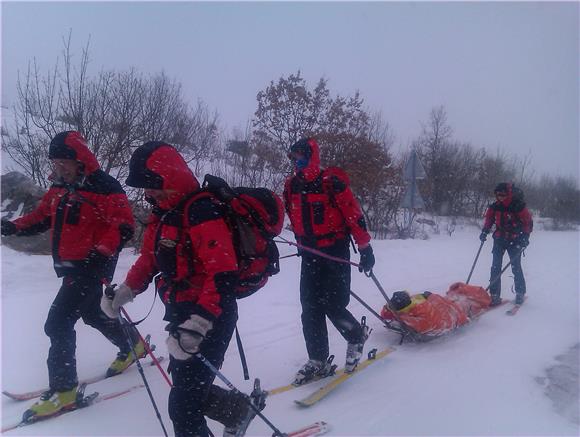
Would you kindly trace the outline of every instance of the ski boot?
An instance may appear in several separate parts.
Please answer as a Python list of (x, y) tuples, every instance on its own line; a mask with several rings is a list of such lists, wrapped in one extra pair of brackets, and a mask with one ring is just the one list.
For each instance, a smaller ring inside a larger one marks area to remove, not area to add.
[(362, 356), (364, 345), (368, 338), (370, 334), (371, 330), (366, 324), (366, 318), (364, 315), (361, 320), (362, 342), (358, 343), (348, 343), (347, 348), (346, 357), (346, 361), (344, 371), (346, 373), (350, 373), (354, 371), (358, 365)]
[(491, 298), (490, 307), (495, 307), (501, 304), (502, 302), (500, 295), (492, 294), (491, 293)]
[(297, 373), (291, 385), (298, 386), (305, 384), (314, 380), (321, 379), (334, 374), (337, 366), (332, 364), (335, 355), (331, 355), (325, 362), (311, 359), (305, 364), (302, 367)]
[(74, 409), (76, 406), (78, 385), (67, 391), (58, 391), (50, 389), (46, 391), (41, 395), (40, 399), (24, 412), (22, 422), (30, 422), (53, 416), (64, 410)]
[[(223, 437), (243, 437), (245, 434), (250, 424), (257, 414), (255, 410), (249, 406), (245, 417), (237, 426), (224, 428)], [(260, 381), (257, 377), (254, 382), (254, 388), (249, 397), (246, 397), (247, 401), (251, 403), (258, 411), (262, 411), (265, 407), (266, 403), (265, 403), (268, 392), (261, 389), (260, 385)]]
[(525, 299), (525, 295), (522, 293), (516, 293), (515, 304), (516, 305), (521, 305), (523, 304)]
[[(133, 350), (129, 352), (118, 352), (116, 359), (110, 365), (106, 372), (106, 376), (109, 377), (117, 375), (121, 373), (136, 361), (135, 360)], [(138, 359), (145, 357), (147, 353), (144, 342), (140, 339), (138, 343), (134, 347)], [(149, 338), (147, 335), (147, 342)]]

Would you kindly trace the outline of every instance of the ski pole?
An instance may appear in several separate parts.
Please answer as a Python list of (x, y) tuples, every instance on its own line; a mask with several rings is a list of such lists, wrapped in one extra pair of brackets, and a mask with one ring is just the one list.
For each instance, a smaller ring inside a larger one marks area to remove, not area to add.
[(481, 243), (478, 250), (474, 261), (470, 271), (468, 277), (466, 281), (466, 284), (469, 284), (469, 282), (475, 267), (481, 252), (483, 246), (485, 241), (481, 241)]
[(301, 245), (301, 244), (290, 241), (284, 238), (285, 237), (278, 236), (283, 242), (296, 247), (307, 251), (317, 255), (337, 262), (351, 265), (358, 268), (360, 264), (345, 259), (329, 255), (319, 250)]
[[(497, 282), (512, 263), (512, 260), (511, 258), (510, 260), (496, 277), (492, 280), (490, 282), (488, 286), (485, 290), (488, 291), (495, 282)], [(521, 256), (525, 249), (525, 247), (518, 251), (520, 252), (512, 259), (514, 260), (516, 260)]]
[(381, 318), (381, 316), (374, 310), (361, 298), (355, 293), (351, 290), (350, 289), (350, 294), (364, 307), (372, 314), (383, 323), (386, 327), (390, 329), (395, 329), (389, 325), (388, 322)]
[[(349, 264), (355, 267), (360, 268), (360, 264), (345, 259), (329, 255), (323, 252), (288, 240), (283, 237), (279, 236), (282, 241), (288, 244), (315, 254), (322, 257), (341, 263)], [(371, 277), (386, 301), (389, 308), (391, 308), (390, 300), (383, 288), (374, 274), (371, 269), (369, 274), (364, 273), (366, 276)], [(410, 329), (398, 316), (395, 311), (391, 311), (397, 321), (405, 332), (406, 334), (410, 335), (416, 339), (420, 337), (419, 334)]]
[(122, 306), (120, 309), (125, 318), (134, 326), (137, 333), (140, 339), (144, 344), (147, 352), (152, 359), (156, 366), (160, 371), (166, 381), (171, 388), (173, 386), (167, 374), (154, 354), (150, 346), (144, 339), (140, 333), (134, 325), (132, 320), (126, 311)]
[[(159, 361), (153, 352), (149, 345), (142, 336), (138, 329), (136, 327), (131, 318), (124, 308), (120, 306), (120, 310), (124, 316), (134, 328), (139, 338), (143, 343), (148, 354), (152, 359), (156, 366), (159, 370), (170, 387), (172, 387), (172, 384), (167, 374), (163, 369)], [(117, 285), (112, 285), (108, 280), (103, 280), (105, 287), (105, 295), (110, 299), (114, 299), (114, 289)]]
[(298, 253), (294, 253), (294, 254), (287, 255), (279, 257), (279, 259), (290, 258), (288, 257), (298, 256)]
[[(125, 310), (121, 307), (118, 314), (118, 318), (127, 342), (133, 355), (136, 364), (147, 391), (158, 420), (162, 428), (165, 437), (169, 437), (162, 419), (153, 395), (135, 349), (135, 346), (132, 341), (128, 325), (121, 314), (121, 310), (128, 316)], [(103, 280), (106, 286), (105, 291), (105, 296), (110, 299), (114, 299), (114, 292), (115, 285), (113, 285), (108, 281)], [(139, 336), (140, 340), (144, 342), (145, 347), (153, 358), (152, 352), (134, 325), (133, 327)]]
[(169, 437), (167, 431), (165, 427), (158, 408), (144, 372), (136, 352), (134, 344), (131, 340), (131, 336), (129, 331), (128, 324), (123, 318), (120, 312), (119, 313), (118, 318), (124, 331), (127, 342), (129, 345), (133, 354), (137, 366), (145, 386), (154, 409), (157, 417), (161, 426), (165, 437)]
[[(207, 367), (231, 390), (235, 393), (241, 393), (208, 359), (203, 355), (198, 352), (193, 355), (197, 358)], [(283, 433), (262, 414), (258, 407), (254, 405), (251, 401), (245, 397), (243, 397), (247, 402), (251, 409), (274, 431), (274, 435), (282, 437), (286, 434)]]
[(401, 319), (395, 310), (391, 307), (391, 302), (382, 286), (374, 274), (375, 273), (371, 270), (367, 276), (371, 278), (385, 299), (387, 303), (387, 305), (394, 317), (400, 325), (402, 330), (408, 335), (417, 340), (421, 338), (420, 334), (413, 329), (406, 325)]
[(350, 294), (362, 305), (378, 319), (382, 322), (384, 322), (384, 321), (377, 312), (372, 309), (366, 302), (355, 293), (351, 290), (350, 289)]

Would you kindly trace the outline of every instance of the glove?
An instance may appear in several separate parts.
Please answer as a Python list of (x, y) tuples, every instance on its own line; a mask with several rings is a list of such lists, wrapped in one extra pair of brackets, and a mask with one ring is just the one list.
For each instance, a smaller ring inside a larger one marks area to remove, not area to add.
[(166, 328), (171, 332), (166, 341), (167, 349), (170, 355), (177, 360), (186, 360), (191, 358), (193, 354), (198, 352), (200, 343), (203, 341), (208, 331), (212, 329), (214, 323), (197, 314), (193, 314), (191, 317), (181, 324), (173, 328), (171, 324)]
[(479, 238), (481, 242), (485, 242), (487, 238), (488, 233), (486, 231), (482, 231), (479, 237)]
[(1, 235), (4, 236), (9, 236), (14, 234), (17, 232), (17, 228), (15, 224), (12, 222), (8, 220), (3, 219), (2, 221), (1, 219)]
[(92, 249), (88, 254), (85, 263), (85, 267), (88, 272), (93, 276), (99, 279), (106, 278), (106, 272), (109, 260), (109, 257), (103, 254), (96, 249)]
[[(123, 305), (129, 302), (132, 302), (136, 293), (123, 282), (116, 290), (112, 287), (107, 287), (104, 292), (101, 298), (100, 306), (103, 312), (110, 318), (114, 319), (118, 318), (120, 309)], [(108, 296), (111, 292), (115, 293), (113, 297)]]
[(360, 256), (359, 268), (359, 272), (367, 272), (371, 271), (375, 263), (375, 259), (371, 245), (370, 244), (363, 248), (359, 248)]
[(529, 235), (527, 234), (521, 233), (516, 240), (516, 245), (522, 248), (524, 248), (528, 246), (529, 244)]

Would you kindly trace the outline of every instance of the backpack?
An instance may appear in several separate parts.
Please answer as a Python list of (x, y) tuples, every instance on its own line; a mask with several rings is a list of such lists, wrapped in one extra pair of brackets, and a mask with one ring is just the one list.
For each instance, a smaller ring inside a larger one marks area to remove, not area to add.
[(524, 193), (522, 189), (514, 185), (512, 185), (512, 197), (513, 201), (524, 202), (525, 202)]
[(207, 193), (219, 204), (223, 211), (225, 220), (233, 236), (233, 242), (237, 257), (238, 265), (238, 282), (235, 288), (236, 298), (244, 298), (256, 292), (266, 284), (269, 277), (275, 275), (280, 271), (279, 262), (279, 251), (273, 239), (281, 233), (284, 220), (284, 209), (281, 199), (273, 192), (265, 188), (230, 187), (224, 179), (206, 173), (202, 187), (202, 191)]
[(524, 195), (524, 193), (522, 189), (514, 185), (512, 185), (512, 201), (510, 207), (510, 209), (514, 211), (514, 212), (518, 212), (522, 210), (526, 205)]

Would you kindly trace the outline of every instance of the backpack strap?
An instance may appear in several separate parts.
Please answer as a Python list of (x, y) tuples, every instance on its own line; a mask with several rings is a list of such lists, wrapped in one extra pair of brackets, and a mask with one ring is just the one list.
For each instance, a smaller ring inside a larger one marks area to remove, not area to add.
[(337, 192), (341, 192), (345, 189), (350, 185), (350, 181), (348, 176), (346, 172), (340, 168), (336, 167), (331, 167), (324, 169), (321, 173), (323, 190), (329, 197), (331, 205), (336, 208), (338, 207), (336, 202), (335, 195)]

